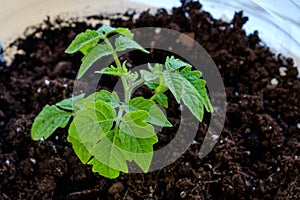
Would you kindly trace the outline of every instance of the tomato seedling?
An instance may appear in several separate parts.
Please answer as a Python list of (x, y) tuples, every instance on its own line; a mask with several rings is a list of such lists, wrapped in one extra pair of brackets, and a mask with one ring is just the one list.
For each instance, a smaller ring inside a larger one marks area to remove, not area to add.
[[(206, 90), (206, 81), (201, 79), (202, 73), (197, 70), (193, 70), (191, 65), (173, 57), (167, 57), (165, 64), (148, 65), (148, 69), (132, 72), (126, 68), (126, 61), (121, 63), (116, 53), (128, 49), (137, 49), (145, 53), (149, 52), (133, 40), (134, 35), (128, 28), (115, 28), (104, 25), (97, 30), (88, 30), (77, 35), (65, 52), (69, 53), (82, 52), (83, 56), (77, 79), (81, 78), (95, 62), (105, 56), (113, 56), (116, 65), (100, 69), (96, 73), (119, 76), (122, 81), (125, 96), (124, 100), (120, 100), (119, 95), (115, 92), (103, 90), (94, 93), (84, 98), (83, 94), (63, 100), (53, 105), (46, 105), (34, 120), (31, 131), (32, 140), (48, 139), (58, 127), (64, 128), (69, 124), (67, 140), (71, 143), (76, 154), (82, 163), (93, 165), (92, 170), (107, 178), (117, 178), (121, 172), (128, 173), (127, 161), (134, 161), (146, 173), (149, 169), (153, 155), (153, 145), (159, 141), (154, 129), (154, 125), (168, 128), (172, 126), (160, 107), (168, 108), (168, 97), (164, 94), (169, 89), (178, 103), (183, 102), (201, 123), (205, 109), (209, 112), (214, 112)], [(149, 100), (142, 97), (132, 98), (132, 93), (139, 85), (145, 85), (153, 90), (153, 95)], [(117, 34), (114, 44), (108, 38), (113, 34)]]

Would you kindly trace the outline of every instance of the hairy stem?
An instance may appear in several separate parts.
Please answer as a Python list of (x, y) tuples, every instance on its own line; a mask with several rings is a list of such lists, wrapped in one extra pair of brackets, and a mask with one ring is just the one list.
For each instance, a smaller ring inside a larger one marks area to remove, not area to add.
[[(104, 41), (110, 48), (112, 50), (112, 54), (117, 66), (117, 68), (121, 69), (123, 72), (123, 69), (121, 63), (115, 50), (110, 41), (106, 38), (105, 37)], [(126, 78), (123, 76), (121, 76), (121, 78), (124, 90), (125, 98), (125, 104), (128, 104), (130, 96), (128, 88), (128, 84)]]

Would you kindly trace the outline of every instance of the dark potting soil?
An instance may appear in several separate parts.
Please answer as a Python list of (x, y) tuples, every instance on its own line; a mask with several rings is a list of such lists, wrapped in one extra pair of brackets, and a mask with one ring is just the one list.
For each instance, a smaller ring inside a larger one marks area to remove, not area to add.
[[(19, 49), (10, 66), (0, 66), (0, 199), (149, 199), (300, 199), (300, 132), (298, 126), (300, 122), (299, 98), (300, 92), (300, 82), (297, 77), (298, 72), (291, 58), (273, 54), (268, 47), (261, 43), (257, 31), (247, 36), (242, 28), (247, 19), (242, 12), (236, 13), (230, 24), (213, 18), (210, 14), (202, 10), (200, 3), (194, 2), (173, 9), (172, 14), (163, 9), (158, 10), (154, 15), (144, 11), (137, 20), (133, 20), (133, 13), (126, 13), (127, 19), (113, 17), (110, 25), (117, 27), (122, 26), (131, 28), (148, 26), (170, 28), (190, 35), (206, 49), (217, 65), (224, 81), (227, 98), (227, 115), (225, 125), (218, 143), (210, 154), (202, 159), (198, 158), (198, 152), (206, 132), (209, 114), (200, 126), (194, 144), (173, 164), (157, 171), (145, 174), (123, 174), (113, 181), (90, 171), (92, 167), (82, 164), (75, 155), (70, 144), (66, 141), (67, 129), (60, 129), (46, 141), (33, 142), (30, 137), (30, 129), (34, 118), (45, 104), (53, 104), (71, 95), (73, 83), (80, 63), (81, 54), (68, 55), (63, 52), (76, 35), (88, 28), (96, 28), (84, 22), (56, 20), (54, 23), (47, 20), (31, 34), (26, 35), (26, 39), (18, 39), (11, 45)], [(174, 137), (173, 128), (159, 133), (160, 145), (165, 144)], [(176, 122), (178, 116), (177, 104), (171, 100), (168, 114), (172, 122)], [(153, 51), (153, 62), (160, 62), (166, 58), (162, 55)], [(131, 63), (139, 62), (140, 55), (131, 53), (128, 57)], [(110, 82), (116, 80), (107, 76), (103, 86), (108, 87)], [(140, 94), (147, 95), (147, 89), (141, 88)], [(280, 74), (280, 67), (286, 68), (285, 74)], [(102, 16), (93, 16), (88, 19), (102, 19)], [(271, 84), (272, 79), (277, 80), (278, 84)]]

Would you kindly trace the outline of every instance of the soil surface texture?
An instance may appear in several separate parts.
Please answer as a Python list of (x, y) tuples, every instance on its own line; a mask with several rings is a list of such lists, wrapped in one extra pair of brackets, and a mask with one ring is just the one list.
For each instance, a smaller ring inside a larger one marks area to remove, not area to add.
[[(258, 31), (247, 36), (242, 26), (249, 20), (241, 12), (237, 12), (230, 23), (214, 19), (211, 15), (201, 9), (201, 4), (197, 2), (188, 2), (177, 8), (173, 8), (172, 14), (161, 8), (155, 13), (143, 12), (137, 19), (133, 12), (124, 13), (125, 18), (120, 15), (112, 17), (90, 16), (87, 21), (94, 19), (108, 19), (113, 27), (163, 27), (186, 33), (202, 45), (215, 61), (222, 76), (226, 88), (227, 102), (227, 115), (224, 128), (217, 144), (209, 155), (201, 159), (197, 156), (199, 149), (205, 136), (210, 116), (206, 113), (204, 122), (199, 125), (199, 130), (194, 142), (186, 152), (174, 163), (157, 171), (145, 174), (122, 174), (117, 179), (111, 180), (92, 172), (90, 166), (82, 164), (74, 153), (70, 144), (66, 141), (67, 129), (60, 129), (47, 140), (37, 142), (30, 139), (30, 130), (34, 118), (46, 104), (53, 104), (71, 95), (75, 77), (80, 64), (81, 54), (68, 55), (63, 52), (77, 34), (88, 28), (94, 29), (102, 24), (90, 24), (75, 20), (46, 20), (31, 33), (11, 44), (10, 48), (18, 48), (13, 60), (9, 66), (2, 64), (0, 68), (0, 199), (4, 200), (13, 199), (103, 199), (146, 200), (211, 199), (300, 199), (300, 111), (299, 107), (300, 93), (300, 82), (297, 69), (294, 65), (293, 60), (282, 55), (275, 55), (260, 40)], [(159, 148), (169, 142), (176, 133), (176, 127), (158, 132), (159, 142), (154, 148)], [(179, 113), (176, 102), (170, 98), (168, 115), (172, 123), (177, 122)], [(133, 52), (126, 57), (133, 67), (141, 62), (141, 54)], [(165, 54), (154, 50), (150, 62), (163, 62)], [(107, 77), (99, 83), (109, 89), (114, 78)], [(142, 88), (137, 92), (145, 96), (150, 95), (148, 90)]]

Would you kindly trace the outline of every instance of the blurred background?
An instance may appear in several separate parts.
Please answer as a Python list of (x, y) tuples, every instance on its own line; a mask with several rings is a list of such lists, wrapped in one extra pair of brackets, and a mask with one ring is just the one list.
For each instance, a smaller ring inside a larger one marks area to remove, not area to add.
[[(287, 56), (294, 58), (296, 66), (300, 66), (300, 0), (243, 0), (201, 0), (200, 2), (203, 6), (203, 10), (210, 12), (214, 18), (220, 18), (226, 21), (232, 19), (234, 12), (243, 10), (245, 15), (249, 17), (249, 20), (244, 27), (248, 35), (258, 29), (259, 35), (265, 44), (271, 47), (275, 53), (282, 53)], [(1, 11), (0, 18), (0, 38), (4, 47), (7, 47), (10, 42), (22, 35), (26, 27), (40, 23), (48, 16), (55, 16), (59, 15), (66, 18), (78, 16), (86, 16), (91, 14), (124, 12), (130, 9), (140, 12), (150, 7), (153, 8), (163, 7), (170, 10), (173, 6), (178, 6), (181, 4), (180, 0), (153, 0), (149, 1), (139, 0), (115, 0), (111, 1), (107, 0), (53, 0), (49, 1), (33, 0), (0, 0), (0, 7)]]

